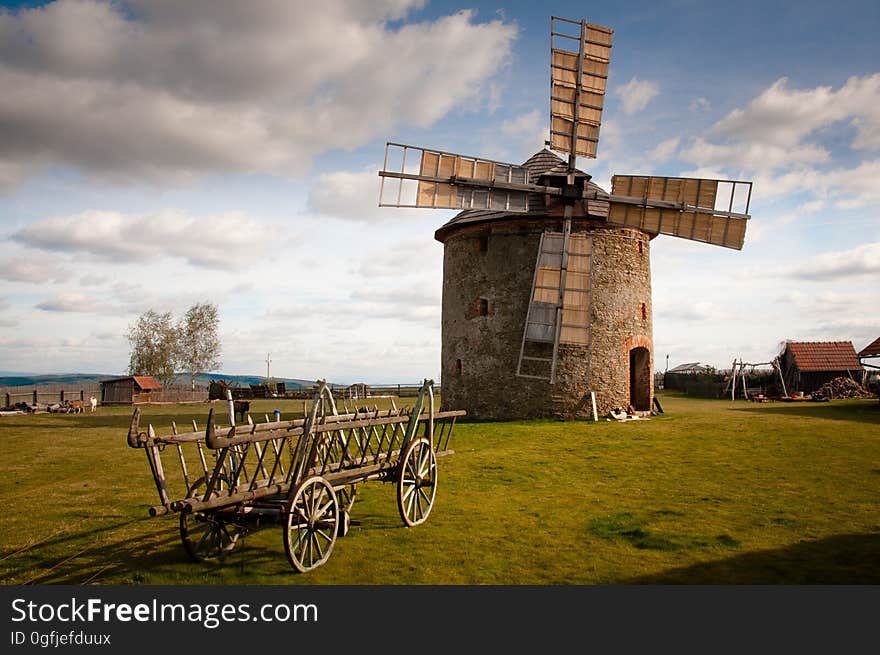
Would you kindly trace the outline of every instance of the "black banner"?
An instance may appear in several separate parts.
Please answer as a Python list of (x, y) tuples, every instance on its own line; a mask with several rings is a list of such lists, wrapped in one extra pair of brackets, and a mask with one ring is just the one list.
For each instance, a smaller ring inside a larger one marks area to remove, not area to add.
[(247, 648), (250, 653), (261, 649), (317, 647), (325, 649), (395, 647), (419, 650), (482, 645), (494, 649), (513, 648), (520, 653), (526, 644), (576, 646), (580, 650), (624, 650), (667, 647), (712, 651), (730, 646), (764, 651), (773, 646), (788, 652), (800, 647), (842, 652), (870, 643), (880, 597), (880, 586), (803, 586), (585, 587), (443, 586), (326, 587), (272, 586), (232, 587), (110, 586), (104, 587), (30, 586), (2, 588), (5, 653), (62, 648), (174, 653), (186, 648)]

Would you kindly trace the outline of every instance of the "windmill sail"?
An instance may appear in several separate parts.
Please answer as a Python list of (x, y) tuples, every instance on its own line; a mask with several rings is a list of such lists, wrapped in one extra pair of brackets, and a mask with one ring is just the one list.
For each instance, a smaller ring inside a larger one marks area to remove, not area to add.
[[(576, 132), (576, 144), (574, 148), (577, 155), (596, 158), (598, 139), (607, 81), (613, 35), (613, 29), (584, 22), (551, 17), (551, 148), (560, 152), (572, 152), (572, 137)], [(578, 27), (578, 36), (563, 31), (574, 24)], [(576, 51), (572, 52), (563, 46), (570, 46), (577, 42)]]
[(589, 330), (591, 251), (592, 242), (589, 236), (564, 233), (544, 232), (541, 236), (516, 375), (555, 382), (557, 356), (560, 343), (584, 346), (589, 344)]
[(384, 167), (379, 173), (381, 179), (379, 206), (449, 209), (477, 209), (528, 212), (528, 194), (531, 189), (528, 183), (528, 170), (521, 166), (424, 148), (393, 143), (387, 143)]
[(751, 182), (693, 178), (642, 176), (613, 176), (608, 218), (608, 223), (712, 244), (739, 250), (743, 246), (747, 223), (751, 189)]

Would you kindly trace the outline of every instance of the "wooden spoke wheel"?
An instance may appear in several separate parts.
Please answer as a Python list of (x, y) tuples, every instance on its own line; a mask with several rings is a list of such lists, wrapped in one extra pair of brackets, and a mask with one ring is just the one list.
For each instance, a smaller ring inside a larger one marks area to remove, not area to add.
[(336, 490), (337, 497), (340, 507), (340, 513), (337, 531), (338, 536), (343, 537), (348, 534), (352, 523), (351, 518), (351, 510), (356, 498), (357, 488), (355, 484), (353, 484)]
[(284, 533), (284, 546), (291, 565), (299, 572), (305, 573), (325, 563), (329, 558), (337, 539), (340, 510), (337, 497), (331, 485), (321, 476), (312, 476), (301, 483), (293, 490)]
[(397, 491), (398, 509), (405, 525), (411, 527), (421, 524), (427, 519), (433, 506), (437, 485), (437, 472), (436, 457), (430, 442), (424, 437), (411, 442), (406, 449), (401, 460)]
[[(245, 533), (245, 526), (236, 523), (234, 512), (220, 510), (207, 512), (180, 513), (180, 533), (184, 548), (192, 560), (199, 562), (220, 559), (233, 550)], [(188, 497), (198, 496), (205, 491), (205, 478), (201, 478), (191, 486)]]

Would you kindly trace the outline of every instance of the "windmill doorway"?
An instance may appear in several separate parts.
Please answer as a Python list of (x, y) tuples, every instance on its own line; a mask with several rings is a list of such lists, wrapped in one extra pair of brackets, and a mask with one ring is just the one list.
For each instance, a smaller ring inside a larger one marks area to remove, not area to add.
[(651, 379), (650, 362), (650, 355), (648, 349), (644, 347), (637, 347), (629, 350), (629, 375), (630, 403), (636, 411), (650, 411), (651, 407), (650, 386)]

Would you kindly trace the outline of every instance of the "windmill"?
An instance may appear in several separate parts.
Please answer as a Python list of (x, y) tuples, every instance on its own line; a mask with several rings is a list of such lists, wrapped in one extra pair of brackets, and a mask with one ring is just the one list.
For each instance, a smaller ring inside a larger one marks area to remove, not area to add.
[[(490, 344), (483, 333), (470, 340), (498, 353), (493, 364), (478, 351), (467, 351), (481, 362), (474, 368), (501, 375), (510, 375), (522, 381), (502, 397), (483, 403), (474, 394), (486, 392), (486, 376), (471, 375), (472, 392), (454, 400), (473, 415), (499, 418), (566, 413), (583, 405), (583, 394), (598, 389), (601, 407), (632, 404), (649, 411), (652, 398), (651, 382), (640, 382), (651, 369), (650, 273), (646, 258), (634, 268), (648, 269), (639, 291), (649, 296), (632, 318), (609, 317), (601, 299), (620, 292), (626, 295), (628, 282), (607, 275), (608, 269), (634, 269), (628, 252), (602, 245), (611, 238), (632, 240), (640, 256), (651, 238), (662, 234), (739, 250), (744, 244), (751, 190), (749, 181), (614, 174), (610, 194), (590, 181), (590, 175), (576, 169), (577, 157), (596, 158), (614, 30), (601, 26), (552, 16), (550, 26), (550, 149), (568, 155), (565, 161), (546, 149), (519, 165), (392, 142), (386, 144), (378, 205), (465, 210), (434, 235), (446, 245), (444, 272), (444, 315), (448, 310), (447, 293), (462, 296), (457, 269), (482, 266), (475, 260), (456, 259), (447, 239), (468, 229), (478, 240), (476, 251), (485, 251), (486, 226), (499, 235), (529, 234), (531, 286), (525, 307), (519, 307), (520, 290), (512, 288), (509, 295), (515, 311), (507, 317), (518, 322), (518, 354), (511, 358), (509, 338), (502, 344)], [(630, 360), (624, 373), (615, 358), (607, 358), (596, 371), (598, 341), (609, 342), (606, 323), (639, 325), (626, 340)], [(456, 390), (456, 378), (466, 377), (461, 358), (452, 357), (456, 344), (469, 337), (444, 316), (443, 390)], [(497, 290), (509, 276), (498, 261), (493, 272), (488, 266), (483, 277)], [(479, 296), (467, 317), (490, 315), (490, 300)], [(522, 251), (506, 242), (508, 259), (518, 259)], [(523, 411), (530, 398), (539, 398), (539, 404)], [(509, 334), (507, 323), (494, 331)], [(458, 298), (457, 305), (467, 306), (469, 300)], [(500, 311), (507, 308), (504, 302), (495, 301)]]

